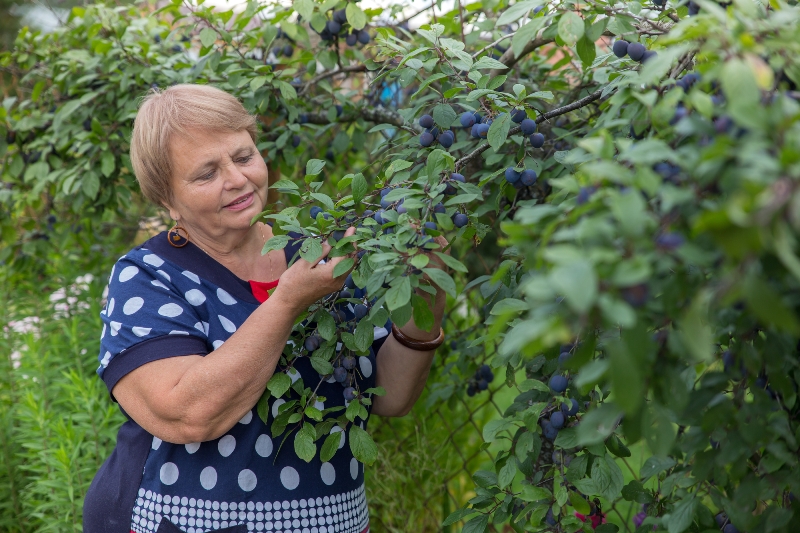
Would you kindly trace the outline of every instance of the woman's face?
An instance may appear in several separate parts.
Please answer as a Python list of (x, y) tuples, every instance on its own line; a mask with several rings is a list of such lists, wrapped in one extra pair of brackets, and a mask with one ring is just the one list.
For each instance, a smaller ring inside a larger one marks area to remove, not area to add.
[(226, 234), (231, 230), (247, 230), (253, 217), (263, 210), (267, 200), (268, 174), (266, 165), (247, 131), (231, 132), (212, 132), (192, 129), (190, 137), (179, 136), (172, 141), (171, 151), (174, 173), (172, 177), (172, 201), (169, 207), (170, 215), (181, 223), (212, 238)]

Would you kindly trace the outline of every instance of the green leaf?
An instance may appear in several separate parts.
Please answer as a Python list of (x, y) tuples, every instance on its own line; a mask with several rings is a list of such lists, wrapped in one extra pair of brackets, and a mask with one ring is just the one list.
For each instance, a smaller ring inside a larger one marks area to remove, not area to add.
[(349, 436), (350, 448), (355, 458), (360, 462), (368, 466), (373, 464), (377, 458), (377, 447), (372, 438), (367, 432), (356, 425), (352, 424), (349, 430)]
[(498, 474), (498, 485), (500, 489), (503, 489), (511, 484), (518, 470), (516, 462), (513, 457), (509, 457), (505, 464), (500, 470)]
[(512, 22), (518, 22), (531, 10), (538, 6), (543, 4), (544, 2), (540, 0), (523, 0), (525, 1), (517, 2), (504, 11), (497, 20), (496, 25), (496, 29)]
[(283, 177), (268, 188), (279, 189), (277, 190), (283, 189), (296, 190), (299, 188), (298, 185), (289, 179)]
[(314, 11), (314, 2), (311, 0), (296, 0), (292, 6), (297, 13), (301, 15), (303, 19), (310, 20)]
[(257, 405), (257, 414), (264, 424), (267, 424), (269, 416), (269, 401), (271, 394), (267, 388), (262, 395)]
[(552, 495), (550, 491), (544, 488), (531, 485), (524, 485), (522, 493), (519, 497), (525, 501), (535, 501), (548, 500), (548, 501), (552, 499)]
[(313, 192), (309, 194), (313, 198), (321, 202), (327, 209), (335, 211), (336, 207), (332, 200), (327, 194)]
[(545, 23), (547, 19), (543, 17), (538, 17), (531, 20), (524, 25), (517, 31), (512, 39), (512, 48), (515, 58), (518, 58), (527, 44), (534, 39)]
[(366, 316), (357, 325), (354, 333), (355, 343), (359, 351), (364, 352), (368, 351), (374, 340), (374, 328)]
[(393, 161), (392, 161), (384, 172), (387, 178), (390, 178), (394, 173), (408, 168), (414, 164), (405, 160), (398, 159)]
[(305, 423), (295, 436), (294, 443), (294, 449), (297, 456), (307, 462), (310, 462), (316, 454), (316, 445), (314, 441), (315, 433), (313, 426), (309, 423)]
[(597, 408), (588, 412), (582, 419), (577, 431), (580, 445), (589, 445), (603, 442), (614, 430), (617, 422), (621, 416), (621, 412), (615, 404), (611, 403), (604, 403)]
[(572, 11), (567, 11), (560, 17), (558, 24), (558, 34), (564, 42), (571, 46), (575, 45), (584, 34), (584, 21), (578, 14)]
[(761, 321), (776, 327), (794, 335), (800, 334), (800, 323), (794, 313), (783, 301), (779, 293), (768, 284), (752, 274), (745, 281), (743, 285), (743, 294), (748, 306)]
[(217, 33), (211, 28), (207, 27), (200, 31), (200, 40), (203, 47), (209, 47), (215, 43), (217, 38)]
[(408, 277), (402, 277), (398, 283), (388, 289), (385, 296), (385, 300), (388, 308), (391, 311), (398, 309), (409, 303), (411, 296), (411, 285)]
[(457, 118), (457, 114), (449, 104), (437, 104), (434, 108), (432, 114), (436, 124), (445, 129), (449, 129), (453, 124)]
[(346, 13), (347, 20), (352, 27), (357, 30), (363, 29), (367, 23), (367, 14), (356, 4), (351, 2), (347, 4)]
[(640, 477), (642, 482), (644, 482), (651, 477), (676, 465), (676, 461), (669, 457), (660, 457), (652, 456), (647, 459), (640, 469)]
[(442, 270), (437, 268), (423, 268), (423, 272), (429, 276), (433, 282), (437, 285), (449, 295), (456, 299), (457, 296), (455, 283), (451, 276)]
[(606, 440), (606, 448), (614, 455), (618, 457), (630, 457), (631, 453), (629, 449), (621, 440), (617, 435), (613, 434)]
[(513, 298), (507, 298), (500, 301), (492, 307), (490, 314), (495, 315), (500, 315), (506, 313), (515, 313), (524, 312), (529, 310), (529, 305), (524, 301)]
[(492, 420), (486, 423), (482, 431), (484, 442), (491, 442), (495, 440), (497, 433), (506, 429), (512, 425), (510, 421), (503, 419), (498, 420)]
[(643, 487), (643, 485), (638, 480), (631, 480), (621, 491), (622, 496), (625, 500), (643, 504), (646, 503), (652, 503), (653, 499), (651, 493)]
[(464, 518), (475, 513), (477, 511), (473, 509), (465, 508), (467, 509), (459, 509), (451, 514), (446, 518), (442, 524), (445, 527), (453, 524), (460, 521)]
[(508, 69), (508, 68), (504, 63), (487, 56), (483, 56), (478, 61), (473, 64), (470, 70), (491, 69), (493, 70)]
[(482, 514), (469, 520), (461, 531), (461, 533), (485, 533), (488, 529), (489, 514)]
[(311, 238), (304, 239), (300, 249), (300, 255), (302, 259), (312, 263), (318, 259), (322, 254), (322, 245), (318, 239)]
[(316, 159), (310, 159), (306, 164), (306, 175), (312, 176), (316, 176), (321, 172), (325, 165), (327, 161)]
[(289, 235), (275, 235), (267, 241), (262, 249), (261, 254), (264, 255), (269, 252), (275, 250), (280, 250), (284, 249), (290, 240)]
[(576, 511), (587, 516), (591, 510), (588, 503), (586, 499), (574, 491), (570, 491), (569, 496), (569, 500), (571, 504)]
[(723, 92), (728, 103), (726, 111), (731, 114), (736, 121), (751, 126), (758, 127), (760, 124), (757, 118), (749, 115), (758, 113), (761, 94), (753, 72), (745, 61), (734, 56), (726, 62), (722, 68), (720, 81)]
[(588, 69), (592, 64), (596, 57), (596, 49), (595, 42), (590, 40), (584, 34), (577, 42), (576, 50), (583, 66), (584, 70)]
[(444, 262), (446, 266), (452, 269), (457, 271), (466, 273), (468, 272), (467, 267), (463, 265), (460, 261), (447, 254), (440, 252), (434, 252), (434, 254)]
[(320, 357), (313, 356), (309, 358), (311, 363), (315, 371), (322, 375), (329, 375), (333, 373), (333, 367), (330, 362)]
[(580, 314), (586, 314), (594, 303), (597, 295), (597, 278), (593, 266), (586, 260), (577, 260), (555, 268), (549, 276), (553, 287), (565, 296), (566, 302), (572, 310)]
[(591, 472), (591, 477), (595, 484), (597, 492), (595, 493), (605, 497), (608, 501), (613, 501), (619, 496), (624, 485), (624, 480), (622, 472), (618, 465), (610, 456), (607, 455), (601, 458), (595, 458)]
[(274, 397), (279, 398), (288, 390), (292, 383), (291, 378), (285, 373), (279, 371), (273, 374), (273, 375), (267, 384), (267, 388)]
[(353, 178), (351, 185), (353, 200), (354, 203), (358, 204), (365, 196), (368, 191), (368, 185), (366, 180), (362, 173), (357, 173)]
[(423, 298), (414, 292), (412, 295), (412, 314), (415, 325), (420, 329), (426, 331), (431, 331), (434, 325), (435, 318), (428, 302)]
[(101, 157), (101, 170), (102, 174), (106, 177), (110, 177), (114, 171), (116, 167), (115, 158), (113, 153), (109, 151), (104, 151)]
[(681, 533), (691, 527), (697, 502), (697, 500), (692, 493), (682, 500), (676, 504), (669, 516), (668, 523), (668, 533)]
[(509, 113), (502, 113), (491, 124), (487, 137), (490, 146), (496, 150), (500, 149), (507, 139), (511, 124), (511, 117)]
[(550, 392), (549, 387), (545, 384), (538, 380), (534, 379), (527, 379), (519, 384), (520, 391), (525, 392), (531, 390), (538, 390), (542, 392)]
[(341, 442), (341, 432), (336, 431), (327, 436), (322, 446), (320, 453), (320, 459), (322, 462), (326, 462), (330, 461), (338, 450)]
[(87, 172), (83, 177), (81, 184), (81, 190), (88, 198), (92, 199), (96, 198), (100, 188), (100, 180), (95, 172)]
[(610, 363), (609, 372), (615, 400), (625, 411), (629, 415), (634, 415), (640, 407), (643, 401), (644, 380), (636, 360), (630, 352), (629, 348), (623, 340), (614, 340), (609, 343), (607, 352), (610, 356)]
[(317, 323), (317, 331), (325, 340), (332, 340), (336, 333), (336, 325), (334, 319), (327, 310), (323, 309), (313, 315)]
[(342, 260), (335, 265), (333, 272), (333, 277), (335, 278), (340, 276), (346, 273), (352, 269), (356, 261), (352, 258), (348, 257)]

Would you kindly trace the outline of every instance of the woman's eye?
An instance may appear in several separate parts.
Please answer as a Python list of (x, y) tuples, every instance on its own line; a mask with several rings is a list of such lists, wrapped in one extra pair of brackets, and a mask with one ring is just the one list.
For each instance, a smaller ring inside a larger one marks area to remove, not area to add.
[(238, 161), (243, 164), (249, 163), (253, 156), (251, 155), (243, 158), (238, 159), (240, 160)]
[(200, 177), (201, 180), (206, 180), (211, 179), (214, 175), (214, 171), (210, 171), (210, 172)]

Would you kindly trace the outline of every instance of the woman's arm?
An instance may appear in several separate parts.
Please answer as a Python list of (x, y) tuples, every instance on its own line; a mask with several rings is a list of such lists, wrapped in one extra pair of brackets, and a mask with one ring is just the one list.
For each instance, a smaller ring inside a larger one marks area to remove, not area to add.
[[(118, 381), (112, 392), (126, 413), (151, 434), (167, 442), (181, 444), (206, 441), (218, 438), (231, 428), (258, 402), (274, 372), (297, 317), (319, 298), (341, 288), (348, 273), (333, 279), (333, 268), (346, 257), (333, 258), (324, 264), (318, 264), (332, 248), (325, 242), (322, 257), (312, 264), (301, 259), (284, 272), (274, 293), (260, 305), (223, 345), (205, 356), (194, 355), (168, 358), (147, 363), (130, 372)], [(345, 235), (353, 234), (355, 230), (351, 227)]]
[[(401, 417), (409, 413), (422, 393), (429, 373), (435, 350), (425, 351), (413, 350), (402, 345), (390, 334), (376, 356), (376, 386), (382, 386), (386, 391), (386, 396), (373, 396), (372, 413), (381, 416)], [(434, 317), (434, 324), (431, 330), (427, 331), (419, 328), (412, 319), (406, 324), (399, 328), (408, 337), (423, 341), (436, 339), (439, 335), (446, 302), (446, 293), (431, 281), (432, 286), (438, 290), (435, 297), (419, 289), (415, 292), (424, 299), (429, 305)], [(446, 269), (444, 263), (433, 254), (429, 254), (431, 267)], [(435, 239), (443, 249), (447, 249), (448, 243), (445, 238), (440, 236)]]

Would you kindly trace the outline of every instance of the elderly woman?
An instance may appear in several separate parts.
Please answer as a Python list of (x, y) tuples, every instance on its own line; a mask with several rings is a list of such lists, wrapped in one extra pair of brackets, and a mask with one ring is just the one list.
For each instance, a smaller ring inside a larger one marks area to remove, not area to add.
[[(111, 269), (98, 372), (127, 418), (119, 432), (115, 449), (95, 477), (84, 502), (85, 533), (257, 531), (361, 533), (370, 530), (363, 470), (346, 445), (347, 431), (343, 431), (338, 451), (329, 462), (322, 463), (317, 455), (309, 464), (296, 456), (290, 442), (277, 453), (280, 444), (256, 413), (256, 406), (273, 374), (284, 370), (278, 363), (297, 318), (313, 303), (344, 286), (345, 275), (333, 278), (333, 269), (344, 257), (325, 259), (331, 248), (326, 244), (317, 261), (292, 260), (300, 243), (262, 255), (260, 250), (272, 235), (271, 226), (253, 220), (267, 205), (269, 177), (266, 164), (256, 148), (256, 121), (233, 96), (209, 86), (177, 85), (160, 92), (152, 91), (142, 102), (131, 139), (131, 162), (145, 197), (168, 210), (183, 232), (174, 227), (126, 253)], [(444, 297), (441, 289), (432, 303), (436, 325), (428, 332), (412, 323), (377, 328), (369, 357), (360, 357), (355, 372), (358, 391), (381, 385), (387, 395), (373, 398), (371, 414), (400, 417), (408, 413), (423, 388), (436, 347), (441, 344)], [(294, 366), (306, 385), (316, 386), (326, 408), (346, 404), (341, 384), (314, 371), (307, 357), (300, 357)], [(284, 400), (271, 398), (269, 407), (270, 423)]]

